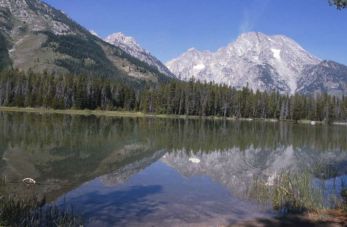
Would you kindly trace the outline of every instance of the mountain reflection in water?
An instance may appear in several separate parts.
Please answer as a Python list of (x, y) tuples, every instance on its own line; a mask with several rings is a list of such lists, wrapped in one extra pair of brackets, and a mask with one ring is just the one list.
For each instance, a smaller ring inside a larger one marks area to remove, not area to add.
[[(13, 113), (0, 113), (0, 153), (2, 157), (0, 164), (1, 174), (10, 182), (1, 188), (2, 194), (15, 194), (21, 196), (38, 195), (46, 197), (48, 201), (57, 203), (61, 207), (73, 207), (77, 214), (83, 217), (87, 225), (184, 225), (188, 224), (205, 225), (227, 224), (258, 217), (265, 217), (274, 215), (278, 212), (322, 206), (326, 207), (333, 206), (340, 201), (339, 193), (346, 181), (347, 161), (347, 128), (338, 126), (314, 126), (283, 123), (210, 121), (198, 120), (178, 120), (90, 117), (59, 115), (44, 115)], [(31, 189), (17, 182), (26, 177), (33, 177), (40, 183)]]

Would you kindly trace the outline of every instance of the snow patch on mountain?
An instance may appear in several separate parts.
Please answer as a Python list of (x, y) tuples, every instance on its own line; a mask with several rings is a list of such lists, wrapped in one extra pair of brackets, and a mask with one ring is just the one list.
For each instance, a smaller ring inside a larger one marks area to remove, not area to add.
[(195, 70), (200, 71), (206, 68), (207, 67), (203, 64), (201, 63), (196, 65), (192, 68)]
[(281, 55), (280, 57), (281, 50), (277, 49), (271, 49), (271, 50), (273, 53), (274, 58), (280, 61), (281, 59)]

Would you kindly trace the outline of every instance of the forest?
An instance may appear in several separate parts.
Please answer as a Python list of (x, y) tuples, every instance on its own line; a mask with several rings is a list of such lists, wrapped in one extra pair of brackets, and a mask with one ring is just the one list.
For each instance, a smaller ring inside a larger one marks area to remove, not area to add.
[(239, 90), (223, 85), (193, 81), (185, 82), (174, 80), (155, 86), (148, 86), (141, 89), (134, 88), (124, 83), (104, 78), (91, 77), (72, 75), (50, 75), (46, 73), (40, 74), (30, 72), (26, 73), (14, 70), (0, 72), (0, 106), (33, 107), (38, 107), (58, 109), (91, 109), (127, 111), (138, 111), (147, 113), (198, 116), (212, 116), (242, 118), (254, 118), (288, 120), (313, 120), (330, 122), (347, 120), (347, 97), (337, 97), (324, 94), (316, 94), (312, 96), (307, 96), (298, 94), (292, 95), (284, 95), (277, 92), (267, 92), (253, 91), (247, 88)]

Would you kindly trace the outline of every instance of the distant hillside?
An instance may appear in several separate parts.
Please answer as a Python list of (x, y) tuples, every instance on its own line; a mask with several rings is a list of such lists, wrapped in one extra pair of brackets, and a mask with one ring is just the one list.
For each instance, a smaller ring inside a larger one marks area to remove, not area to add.
[(154, 67), (150, 66), (146, 63), (130, 55), (118, 47), (111, 45), (94, 35), (71, 19), (60, 11), (39, 0), (0, 0), (0, 68), (2, 69), (11, 67), (26, 71), (30, 69), (35, 72), (64, 73), (95, 75), (117, 79), (126, 80), (140, 83), (147, 81), (155, 83), (168, 80), (169, 78)]

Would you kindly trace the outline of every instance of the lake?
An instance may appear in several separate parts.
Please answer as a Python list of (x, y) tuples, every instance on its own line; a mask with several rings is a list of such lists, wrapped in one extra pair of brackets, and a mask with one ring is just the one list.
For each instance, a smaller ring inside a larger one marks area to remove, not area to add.
[[(0, 112), (0, 167), (1, 175), (8, 183), (0, 189), (2, 193), (25, 197), (33, 195), (46, 198), (46, 202), (57, 205), (60, 209), (72, 209), (74, 214), (81, 217), (87, 226), (212, 226), (232, 224), (251, 219), (272, 217), (292, 212), (299, 212), (313, 208), (326, 208), (333, 207), (342, 202), (340, 193), (347, 183), (347, 127), (343, 126), (304, 125), (289, 123), (252, 121), (252, 122), (168, 119), (95, 117), (46, 114), (10, 113)], [(21, 180), (27, 177), (33, 178), (39, 183), (31, 187), (24, 185)]]

